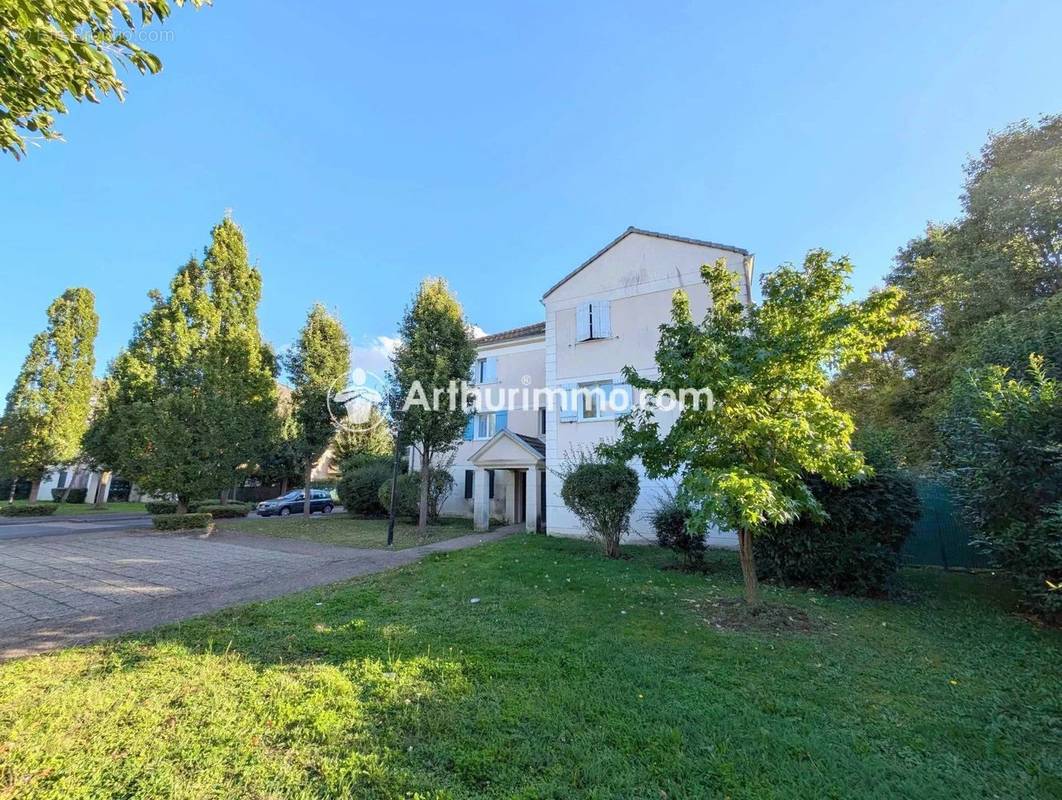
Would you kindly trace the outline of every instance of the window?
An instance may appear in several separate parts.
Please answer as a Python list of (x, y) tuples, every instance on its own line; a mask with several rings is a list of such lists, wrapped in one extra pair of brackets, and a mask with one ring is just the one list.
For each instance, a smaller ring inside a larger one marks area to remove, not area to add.
[(546, 408), (540, 408), (538, 414), (538, 429), (539, 435), (546, 435)]
[(576, 309), (576, 341), (611, 338), (612, 334), (611, 327), (609, 302), (605, 300), (592, 300), (579, 304)]
[(476, 439), (489, 439), (495, 434), (496, 418), (494, 413), (481, 413), (475, 415), (475, 427), (474, 431)]
[(497, 382), (497, 359), (494, 357), (486, 357), (482, 358), (477, 358), (473, 364), (472, 373), (472, 383), (483, 384)]
[(464, 495), (465, 499), (473, 499), (474, 474), (474, 470), (470, 469), (465, 469), (464, 488)]
[(611, 381), (580, 384), (580, 419), (595, 419), (610, 418), (612, 415), (609, 408), (609, 398), (613, 385)]

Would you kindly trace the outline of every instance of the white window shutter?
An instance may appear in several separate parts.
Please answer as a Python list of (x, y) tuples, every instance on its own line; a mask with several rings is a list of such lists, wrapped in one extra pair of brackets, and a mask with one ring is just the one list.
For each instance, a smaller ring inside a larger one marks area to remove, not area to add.
[(590, 302), (579, 303), (576, 309), (576, 341), (585, 341), (591, 339), (590, 318)]
[(578, 419), (579, 411), (577, 403), (578, 397), (576, 393), (576, 388), (574, 384), (566, 384), (563, 386), (564, 394), (564, 399), (558, 409), (558, 418), (559, 422), (574, 422)]
[(592, 303), (593, 321), (593, 338), (610, 338), (612, 335), (610, 315), (610, 305), (608, 300), (597, 300)]

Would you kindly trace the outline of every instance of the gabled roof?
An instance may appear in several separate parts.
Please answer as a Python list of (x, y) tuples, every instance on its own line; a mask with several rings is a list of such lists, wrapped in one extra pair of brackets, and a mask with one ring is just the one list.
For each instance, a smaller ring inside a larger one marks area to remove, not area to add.
[(631, 226), (607, 245), (584, 262), (554, 285), (542, 295), (543, 300), (557, 289), (584, 269), (605, 253), (631, 234), (638, 234), (651, 237), (714, 248), (731, 252), (745, 256), (751, 255), (747, 250), (723, 244), (641, 229)]
[(497, 432), (493, 437), (486, 441), (478, 451), (470, 456), (469, 461), (478, 466), (492, 450), (496, 449), (500, 443), (509, 441), (519, 449), (511, 452), (525, 454), (499, 458), (496, 454), (492, 459), (486, 459), (484, 466), (503, 463), (526, 464), (528, 458), (535, 463), (545, 459), (545, 445), (541, 440), (534, 437), (521, 435), (506, 429)]
[(544, 336), (545, 332), (545, 321), (503, 331), (498, 333), (485, 335), (474, 339), (473, 343), (477, 345), (489, 344), (536, 336)]

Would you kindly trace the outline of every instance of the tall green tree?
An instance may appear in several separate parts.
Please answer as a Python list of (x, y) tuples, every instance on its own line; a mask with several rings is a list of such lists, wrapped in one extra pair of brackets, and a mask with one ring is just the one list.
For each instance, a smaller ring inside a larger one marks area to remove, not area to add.
[(247, 264), (246, 251), (239, 228), (228, 218), (214, 228), (204, 263), (192, 258), (176, 273), (167, 295), (151, 292), (152, 307), (141, 317), (129, 345), (112, 363), (86, 445), (96, 464), (115, 470), (151, 493), (176, 495), (180, 511), (185, 510), (190, 499), (230, 488), (238, 475), (256, 468), (273, 442), (278, 423), (274, 358), (258, 333), (256, 311), (262, 285), (259, 273)]
[(334, 451), (337, 461), (341, 462), (351, 456), (386, 456), (392, 454), (394, 441), (388, 421), (382, 411), (375, 406), (370, 406), (363, 422), (358, 423), (346, 422), (335, 436)]
[(71, 288), (51, 303), (47, 311), (47, 328), (32, 339), (29, 353), (7, 398), (5, 410), (0, 422), (0, 462), (12, 478), (23, 477), (32, 481), (30, 500), (36, 500), (41, 480), (51, 468), (74, 461), (79, 456), (90, 415), (95, 364), (94, 346), (98, 328), (93, 295), (87, 288)]
[(904, 330), (907, 324), (896, 315), (901, 293), (893, 289), (873, 294), (863, 302), (844, 302), (852, 264), (820, 250), (809, 252), (802, 268), (783, 266), (762, 280), (762, 304), (748, 308), (739, 299), (736, 278), (723, 260), (702, 268), (702, 276), (714, 305), (701, 323), (692, 320), (688, 295), (680, 290), (674, 294), (671, 321), (663, 326), (656, 356), (659, 377), (649, 379), (627, 366), (625, 376), (632, 385), (659, 398), (666, 389), (681, 399), (683, 389), (711, 389), (715, 402), (696, 409), (689, 397), (673, 425), (665, 429), (653, 408), (637, 408), (621, 421), (621, 439), (611, 450), (621, 458), (640, 457), (650, 477), (678, 478), (680, 501), (692, 511), (691, 525), (704, 529), (711, 523), (737, 532), (748, 604), (760, 602), (751, 538), (766, 527), (794, 520), (802, 513), (822, 513), (804, 478), (816, 474), (831, 484), (842, 485), (865, 471), (863, 456), (849, 445), (854, 426), (848, 415), (834, 407), (828, 396), (828, 368), (862, 360)]
[(216, 457), (221, 471), (227, 474), (226, 486), (231, 486), (256, 468), (267, 455), (278, 429), (277, 358), (260, 335), (257, 314), (262, 288), (261, 274), (249, 262), (244, 235), (236, 223), (228, 215), (212, 230), (210, 243), (205, 252), (203, 266), (216, 316), (205, 353), (204, 387), (211, 397), (202, 424), (209, 427), (209, 436), (217, 444)]
[(167, 297), (156, 291), (151, 292), (152, 306), (140, 319), (128, 346), (111, 364), (99, 408), (85, 446), (96, 463), (117, 471), (149, 493), (176, 495), (179, 513), (184, 513), (192, 497), (206, 495), (226, 485), (228, 474), (217, 461), (218, 446), (204, 420), (210, 418), (212, 397), (205, 379), (212, 333), (216, 329), (218, 313), (211, 301), (206, 273), (197, 259), (190, 259), (172, 279)]
[[(404, 316), (400, 330), (400, 343), (392, 356), (393, 376), (392, 406), (403, 442), (410, 442), (420, 452), (420, 493), (418, 530), (423, 534), (428, 523), (430, 471), (433, 458), (453, 448), (461, 436), (468, 419), (468, 409), (431, 406), (435, 391), (447, 392), (451, 383), (467, 380), (476, 352), (469, 333), (469, 327), (460, 304), (441, 278), (428, 278), (422, 282)], [(419, 398), (428, 402), (406, 404), (406, 399), (414, 400)]]
[[(126, 88), (116, 69), (116, 64), (129, 65), (142, 74), (159, 72), (163, 67), (158, 57), (136, 44), (128, 35), (136, 31), (138, 21), (143, 26), (166, 19), (171, 10), (167, 0), (80, 0), (3, 0), (0, 4), (0, 149), (18, 158), (26, 153), (26, 133), (47, 140), (61, 139), (61, 134), (54, 129), (55, 114), (66, 114), (68, 100), (97, 102), (110, 92), (123, 99)], [(197, 8), (203, 0), (189, 0)], [(179, 7), (186, 0), (172, 0)]]
[(318, 303), (312, 309), (294, 347), (285, 355), (284, 362), (292, 384), (292, 416), (296, 426), (295, 448), (304, 477), (304, 515), (309, 517), (311, 505), (311, 483), (313, 467), (333, 440), (336, 430), (336, 423), (329, 405), (330, 397), (343, 389), (350, 370), (350, 348), (348, 338), (340, 322)]
[[(1053, 115), (1033, 123), (1021, 122), (991, 136), (978, 156), (968, 161), (962, 198), (963, 214), (950, 224), (929, 224), (925, 233), (900, 249), (886, 283), (904, 290), (904, 310), (919, 321), (919, 328), (890, 343), (884, 356), (868, 364), (859, 364), (839, 373), (835, 393), (839, 403), (853, 413), (860, 428), (878, 428), (897, 441), (908, 461), (924, 464), (940, 456), (939, 421), (945, 413), (953, 382), (967, 369), (1002, 363), (1021, 372), (1030, 352), (1051, 353), (1051, 343), (1031, 327), (1025, 334), (1016, 331), (1024, 324), (1035, 325), (1028, 313), (1042, 308), (1062, 290), (1062, 115)], [(1008, 352), (990, 343), (999, 328), (1026, 341), (1027, 349)], [(1048, 358), (1049, 369), (1059, 369), (1062, 362)]]

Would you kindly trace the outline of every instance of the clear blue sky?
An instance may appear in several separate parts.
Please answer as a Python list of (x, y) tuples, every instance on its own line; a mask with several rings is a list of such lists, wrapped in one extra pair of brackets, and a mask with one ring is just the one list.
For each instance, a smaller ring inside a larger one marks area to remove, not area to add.
[(265, 276), (262, 331), (278, 347), (290, 342), (315, 299), (336, 309), (359, 346), (394, 333), (404, 304), (420, 277), (447, 276), (472, 320), (490, 332), (541, 319), (540, 293), (629, 225), (720, 241), (754, 250), (760, 273), (819, 245), (854, 258), (860, 293), (881, 280), (896, 249), (932, 220), (956, 216), (964, 161), (993, 130), (1021, 118), (1062, 110), (1062, 2), (865, 3), (640, 3), (311, 3), (218, 0), (213, 8), (176, 10), (155, 50), (166, 64), (161, 76), (131, 79), (127, 102), (75, 107), (59, 124), (68, 141), (46, 145), (21, 162), (0, 161), (0, 269), (2, 281), (0, 392), (6, 392), (51, 299), (72, 284), (93, 289), (100, 310), (99, 369), (124, 345), (152, 287), (165, 287), (178, 265), (206, 244), (210, 227), (231, 207)]

